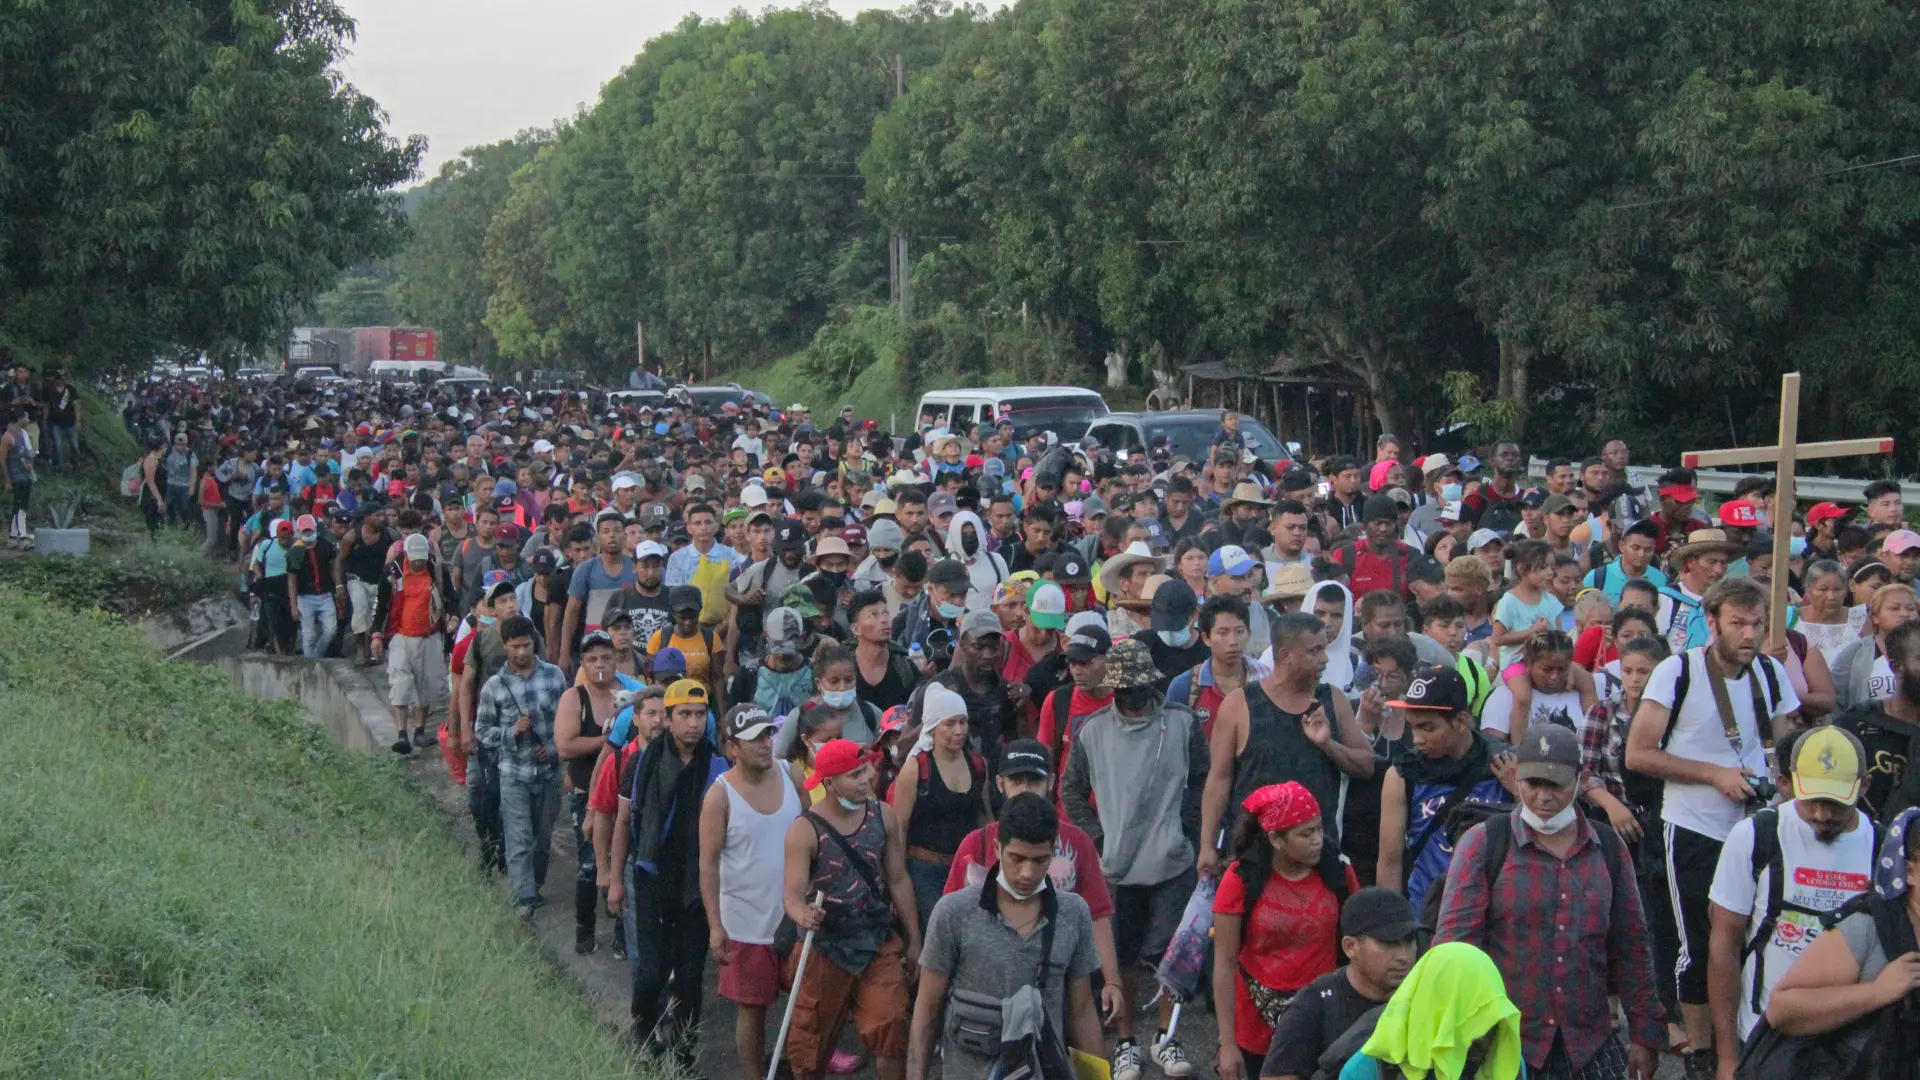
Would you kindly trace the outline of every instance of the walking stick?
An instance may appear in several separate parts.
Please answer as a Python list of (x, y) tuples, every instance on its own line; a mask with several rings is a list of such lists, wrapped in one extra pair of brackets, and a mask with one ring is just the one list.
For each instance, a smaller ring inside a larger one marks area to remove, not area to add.
[[(810, 929), (804, 938), (792, 985), (775, 1046), (769, 1059), (766, 1080), (773, 1080), (786, 1042), (796, 1001), (802, 982), (815, 931)], [(810, 906), (818, 906), (823, 898), (823, 892), (817, 891), (810, 900)]]

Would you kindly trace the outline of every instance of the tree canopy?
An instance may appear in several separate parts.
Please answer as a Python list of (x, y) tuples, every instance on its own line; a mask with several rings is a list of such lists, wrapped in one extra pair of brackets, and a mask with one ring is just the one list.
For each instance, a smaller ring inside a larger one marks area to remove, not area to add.
[(200, 348), (220, 353), (282, 339), (293, 318), (348, 267), (396, 251), (405, 233), (394, 187), (412, 177), (423, 149), (421, 140), (395, 141), (377, 104), (344, 82), (336, 67), (351, 38), (353, 22), (330, 0), (64, 0), (0, 5), (0, 334), (14, 342), (65, 355), (80, 365), (136, 365), (163, 348)]

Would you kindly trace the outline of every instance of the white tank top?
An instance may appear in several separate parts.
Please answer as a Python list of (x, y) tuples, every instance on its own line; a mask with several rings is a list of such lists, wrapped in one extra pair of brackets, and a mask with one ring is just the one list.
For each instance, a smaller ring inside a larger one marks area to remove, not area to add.
[(747, 944), (771, 944), (783, 913), (784, 844), (789, 827), (802, 810), (794, 789), (777, 762), (771, 775), (779, 777), (782, 800), (779, 809), (771, 814), (760, 814), (724, 776), (719, 782), (730, 801), (727, 831), (719, 863), (719, 908), (721, 925), (731, 939)]

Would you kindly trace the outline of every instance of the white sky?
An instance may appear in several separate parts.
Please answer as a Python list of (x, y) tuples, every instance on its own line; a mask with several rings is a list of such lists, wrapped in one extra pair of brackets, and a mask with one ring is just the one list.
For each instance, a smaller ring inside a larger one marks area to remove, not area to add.
[[(422, 180), (466, 147), (493, 142), (527, 128), (544, 127), (597, 100), (600, 89), (640, 52), (645, 42), (674, 28), (689, 12), (716, 19), (743, 5), (757, 12), (764, 4), (742, 5), (735, 0), (341, 0), (359, 27), (353, 53), (342, 65), (350, 81), (387, 109), (390, 131), (400, 137), (421, 133), (430, 139)], [(830, 0), (830, 7), (846, 17), (865, 9), (899, 7), (899, 1)]]

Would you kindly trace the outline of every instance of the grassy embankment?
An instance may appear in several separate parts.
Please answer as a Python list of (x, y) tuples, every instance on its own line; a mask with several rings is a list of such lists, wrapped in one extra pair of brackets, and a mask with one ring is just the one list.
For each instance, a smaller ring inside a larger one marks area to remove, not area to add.
[(72, 614), (36, 596), (0, 589), (0, 892), (0, 1077), (473, 1077), (628, 1076), (627, 1054), (544, 957), (442, 826), (429, 799), (391, 764), (341, 751), (289, 705), (260, 703), (239, 695), (214, 670), (165, 662), (104, 614)]

